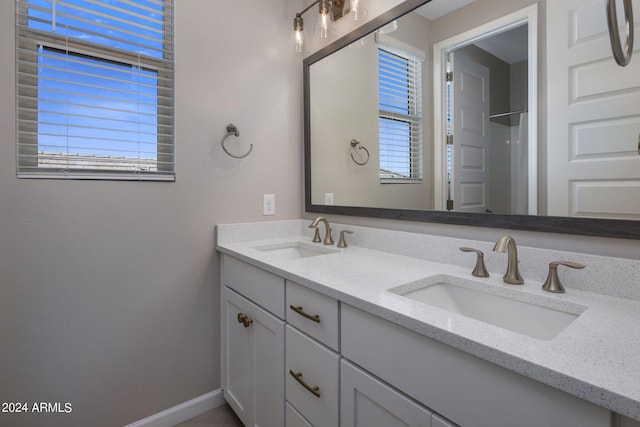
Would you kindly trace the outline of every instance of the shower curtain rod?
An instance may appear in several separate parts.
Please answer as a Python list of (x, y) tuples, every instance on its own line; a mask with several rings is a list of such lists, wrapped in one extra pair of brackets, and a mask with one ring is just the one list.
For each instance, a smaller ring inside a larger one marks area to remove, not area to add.
[(495, 118), (513, 115), (524, 113), (528, 113), (527, 109), (523, 109), (525, 110), (519, 110), (511, 112), (495, 114), (489, 116), (489, 118)]

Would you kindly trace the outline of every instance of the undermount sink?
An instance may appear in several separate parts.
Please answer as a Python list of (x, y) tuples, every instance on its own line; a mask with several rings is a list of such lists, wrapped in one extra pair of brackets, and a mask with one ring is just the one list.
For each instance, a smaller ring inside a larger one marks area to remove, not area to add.
[[(480, 290), (482, 284), (473, 281), (446, 275), (438, 275), (389, 289), (389, 292), (483, 322), (535, 338), (545, 340), (551, 340), (575, 320), (587, 307), (564, 303), (562, 308), (552, 306), (558, 301), (548, 300), (550, 307), (515, 299), (515, 292), (510, 292), (508, 297)], [(535, 298), (540, 301), (544, 300), (543, 296)], [(495, 291), (503, 290), (499, 287)]]
[(328, 254), (337, 252), (337, 250), (319, 245), (298, 241), (293, 241), (291, 242), (287, 242), (268, 245), (258, 246), (253, 248), (263, 252), (264, 252), (275, 258), (284, 259), (296, 259)]

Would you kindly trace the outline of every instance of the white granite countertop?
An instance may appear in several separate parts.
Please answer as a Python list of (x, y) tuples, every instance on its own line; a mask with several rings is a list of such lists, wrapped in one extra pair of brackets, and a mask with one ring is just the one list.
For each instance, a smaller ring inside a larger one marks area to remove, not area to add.
[[(541, 282), (527, 280), (521, 287), (503, 284), (502, 275), (494, 274), (484, 279), (471, 277), (471, 268), (435, 262), (354, 246), (343, 249), (332, 248), (337, 252), (305, 258), (284, 259), (254, 248), (260, 246), (295, 241), (310, 242), (309, 236), (291, 235), (285, 237), (238, 242), (218, 242), (218, 250), (292, 281), (463, 351), (636, 420), (640, 420), (640, 302), (572, 289), (564, 294), (551, 294), (541, 290)], [(534, 302), (545, 301), (554, 307), (586, 308), (579, 317), (551, 340), (536, 339), (390, 293), (388, 289), (438, 274), (443, 274), (478, 281), (484, 289), (495, 292), (520, 295), (522, 300)]]

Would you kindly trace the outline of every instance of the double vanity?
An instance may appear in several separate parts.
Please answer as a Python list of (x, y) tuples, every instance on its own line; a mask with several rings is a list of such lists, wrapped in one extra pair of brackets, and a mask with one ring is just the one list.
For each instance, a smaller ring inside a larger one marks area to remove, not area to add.
[[(502, 275), (507, 267), (507, 254), (494, 252), (488, 243), (360, 227), (332, 225), (335, 233), (350, 228), (345, 248), (315, 242), (307, 219), (261, 223), (222, 225), (217, 226), (217, 250), (221, 252), (223, 333), (222, 384), (225, 398), (246, 426), (457, 426), (640, 426), (640, 333), (640, 302), (637, 297), (640, 262), (519, 247), (523, 285), (504, 284)], [(552, 261), (575, 261), (588, 265), (584, 270), (560, 270), (567, 293), (554, 294), (541, 289)], [(459, 251), (460, 246), (483, 250), (490, 277), (473, 277), (474, 255)], [(609, 276), (616, 283), (599, 285), (598, 273), (616, 271)]]

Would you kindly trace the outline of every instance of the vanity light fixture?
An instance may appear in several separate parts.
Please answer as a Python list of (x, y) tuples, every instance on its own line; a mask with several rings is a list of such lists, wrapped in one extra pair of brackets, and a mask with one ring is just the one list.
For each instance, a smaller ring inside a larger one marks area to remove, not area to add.
[(303, 53), (305, 41), (304, 22), (302, 15), (312, 8), (313, 6), (318, 5), (318, 13), (314, 28), (314, 35), (319, 38), (323, 39), (332, 38), (335, 34), (334, 21), (352, 11), (352, 16), (354, 21), (360, 21), (365, 19), (368, 13), (364, 5), (365, 0), (349, 0), (348, 5), (345, 5), (345, 0), (316, 0), (300, 12), (295, 15), (293, 24), (294, 30), (295, 51), (298, 53)]

